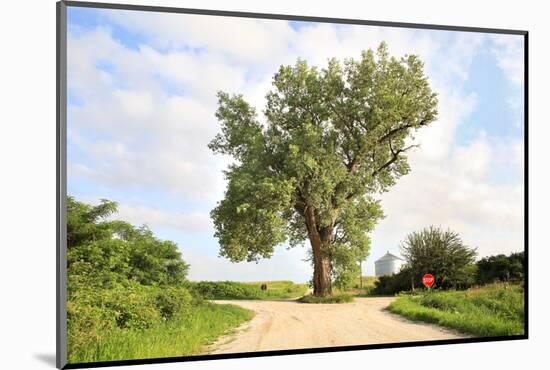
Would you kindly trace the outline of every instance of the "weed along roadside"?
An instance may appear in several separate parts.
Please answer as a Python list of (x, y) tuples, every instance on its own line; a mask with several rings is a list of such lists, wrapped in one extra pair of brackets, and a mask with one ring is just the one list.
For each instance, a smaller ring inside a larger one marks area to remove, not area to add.
[(491, 285), (460, 291), (428, 291), (420, 293), (403, 295), (389, 305), (388, 310), (392, 312), (403, 316), (411, 320), (431, 323), (458, 330), (462, 332), (482, 337), (513, 335), (524, 335), (524, 290), (519, 284), (510, 285), (502, 283), (496, 283)]

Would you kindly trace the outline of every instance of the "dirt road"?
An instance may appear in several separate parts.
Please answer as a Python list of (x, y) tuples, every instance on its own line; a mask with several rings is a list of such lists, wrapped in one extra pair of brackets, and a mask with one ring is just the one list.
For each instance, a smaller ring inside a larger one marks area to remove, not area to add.
[(385, 343), (460, 338), (465, 336), (456, 332), (433, 325), (412, 322), (384, 310), (395, 298), (391, 297), (374, 297), (372, 298), (355, 298), (354, 302), (345, 304), (303, 304), (292, 300), (282, 301), (216, 301), (216, 303), (230, 303), (255, 311), (256, 315), (251, 321), (238, 328), (235, 333), (221, 338), (209, 348), (208, 353), (231, 353), (274, 350)]

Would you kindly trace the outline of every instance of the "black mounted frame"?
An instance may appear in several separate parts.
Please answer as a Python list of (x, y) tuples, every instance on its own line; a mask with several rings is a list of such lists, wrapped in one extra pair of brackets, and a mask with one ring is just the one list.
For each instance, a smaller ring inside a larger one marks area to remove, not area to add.
[[(529, 256), (528, 229), (529, 231), (528, 215), (528, 147), (529, 136), (528, 123), (528, 31), (520, 30), (468, 27), (349, 19), (243, 12), (122, 4), (70, 1), (61, 1), (56, 4), (57, 23), (56, 106), (57, 140), (56, 145), (56, 162), (57, 184), (56, 188), (57, 206), (56, 223), (57, 237), (56, 260), (56, 304), (56, 366), (61, 369), (85, 368), (194, 361), (316, 353), (350, 351), (386, 348), (393, 348), (502, 341), (528, 339), (529, 326), (528, 289)], [(67, 7), (78, 7), (205, 15), (246, 18), (267, 19), (376, 26), (485, 33), (520, 35), (524, 36), (524, 185), (524, 238), (525, 266), (524, 287), (525, 291), (524, 300), (525, 314), (523, 335), (502, 336), (393, 343), (298, 349), (222, 354), (110, 361), (87, 363), (67, 363), (67, 337), (66, 288), (67, 284), (66, 243), (67, 149), (67, 18), (66, 13)]]

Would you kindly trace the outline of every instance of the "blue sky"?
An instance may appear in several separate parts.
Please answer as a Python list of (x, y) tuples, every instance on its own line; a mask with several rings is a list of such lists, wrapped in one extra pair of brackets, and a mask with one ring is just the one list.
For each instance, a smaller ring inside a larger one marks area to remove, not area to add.
[(386, 216), (373, 233), (371, 254), (364, 266), (365, 274), (373, 274), (373, 262), (388, 250), (399, 254), (399, 244), (408, 232), (433, 224), (459, 231), (465, 242), (478, 248), (479, 256), (523, 250), (523, 61), (523, 40), (520, 36), (323, 24), (125, 11), (68, 7), (68, 193), (83, 201), (94, 202), (105, 197), (119, 202), (119, 217), (135, 224), (148, 224), (159, 237), (174, 240), (191, 266), (190, 278), (215, 280), (226, 279), (251, 280), (281, 279), (308, 280), (312, 271), (305, 259), (305, 248), (287, 249), (282, 245), (271, 260), (234, 264), (218, 256), (218, 246), (208, 214), (222, 196), (225, 185), (222, 173), (230, 159), (213, 155), (205, 146), (219, 130), (214, 116), (217, 90), (241, 93), (260, 111), (273, 73), (280, 64), (292, 64), (299, 56), (314, 65), (324, 66), (328, 57), (346, 58), (357, 57), (363, 49), (373, 48), (385, 40), (392, 55), (417, 54), (424, 60), (430, 82), (439, 95), (439, 120), (415, 136), (420, 148), (408, 157), (413, 171), (388, 192), (380, 195)]

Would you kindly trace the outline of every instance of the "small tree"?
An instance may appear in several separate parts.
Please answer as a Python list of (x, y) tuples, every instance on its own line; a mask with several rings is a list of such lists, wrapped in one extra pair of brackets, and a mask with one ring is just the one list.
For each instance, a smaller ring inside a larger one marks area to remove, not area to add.
[(235, 160), (225, 173), (228, 183), (224, 198), (211, 213), (221, 248), (220, 254), (234, 261), (251, 261), (272, 256), (275, 246), (286, 241), (293, 247), (309, 240), (312, 258), (314, 296), (330, 296), (335, 259), (348, 261), (353, 258), (343, 255), (367, 255), (370, 247), (368, 234), (383, 215), (380, 205), (373, 195), (387, 190), (402, 176), (410, 172), (405, 153), (416, 146), (409, 143), (413, 132), (435, 121), (437, 100), (429, 85), (420, 59), (412, 55), (399, 59), (389, 56), (385, 44), (381, 44), (376, 54), (371, 50), (362, 53), (360, 60), (346, 60), (343, 64), (333, 58), (326, 69), (320, 70), (300, 60), (293, 66), (281, 66), (273, 79), (273, 90), (267, 93), (266, 124), (259, 123), (254, 109), (239, 95), (218, 94), (219, 106), (216, 115), (221, 124), (221, 131), (210, 144), (212, 151), (232, 156)]
[(408, 235), (401, 246), (401, 253), (407, 261), (410, 268), (411, 278), (413, 282), (413, 286), (419, 284), (423, 275), (429, 273), (435, 276), (437, 286), (444, 288), (455, 287), (469, 283), (472, 276), (475, 276), (475, 271), (468, 267), (474, 263), (476, 254), (475, 248), (470, 248), (464, 245), (460, 237), (457, 233), (450, 230), (444, 231), (437, 227), (431, 226), (418, 232), (414, 232)]

